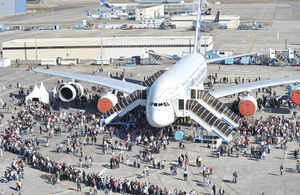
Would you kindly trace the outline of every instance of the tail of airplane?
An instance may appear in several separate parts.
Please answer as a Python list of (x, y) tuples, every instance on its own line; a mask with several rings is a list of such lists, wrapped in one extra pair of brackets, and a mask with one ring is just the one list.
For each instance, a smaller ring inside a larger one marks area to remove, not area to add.
[(92, 16), (90, 15), (92, 14), (88, 11), (86, 11), (88, 17)]
[(219, 22), (219, 11), (218, 11), (215, 18), (214, 22)]
[(112, 8), (114, 7), (105, 0), (100, 0), (101, 4), (102, 4), (106, 7), (108, 8)]
[(113, 7), (111, 10), (112, 12), (116, 12), (116, 11)]
[(208, 9), (208, 10), (201, 14), (202, 15), (211, 15), (211, 8)]
[(202, 0), (199, 0), (198, 15), (197, 20), (196, 31), (194, 43), (194, 48), (193, 53), (200, 53), (201, 43), (201, 29), (200, 31), (201, 25), (201, 14)]
[(98, 13), (100, 14), (105, 13), (100, 9), (98, 9)]

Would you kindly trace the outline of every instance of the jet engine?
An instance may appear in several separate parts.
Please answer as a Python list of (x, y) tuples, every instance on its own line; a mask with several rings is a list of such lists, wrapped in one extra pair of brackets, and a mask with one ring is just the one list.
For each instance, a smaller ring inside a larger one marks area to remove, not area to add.
[(244, 116), (251, 116), (256, 112), (257, 106), (257, 102), (255, 98), (251, 96), (247, 96), (243, 98), (240, 102), (238, 108), (239, 106), (239, 112)]
[(299, 87), (295, 89), (291, 92), (291, 99), (294, 104), (299, 105), (300, 105), (300, 87)]
[(104, 113), (110, 109), (114, 106), (115, 106), (118, 101), (117, 96), (112, 93), (108, 93), (106, 94), (99, 99), (97, 105), (97, 109), (102, 113)]
[(61, 100), (65, 102), (69, 102), (73, 100), (78, 96), (79, 97), (81, 97), (83, 93), (83, 87), (78, 83), (72, 82), (68, 82), (70, 83), (64, 83), (58, 86), (57, 89), (58, 95)]

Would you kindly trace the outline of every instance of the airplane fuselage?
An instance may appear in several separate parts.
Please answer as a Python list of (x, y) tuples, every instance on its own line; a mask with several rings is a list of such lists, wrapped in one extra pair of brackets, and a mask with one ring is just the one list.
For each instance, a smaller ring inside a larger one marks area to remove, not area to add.
[(174, 100), (187, 97), (189, 93), (189, 87), (197, 87), (201, 86), (206, 78), (207, 72), (207, 66), (204, 58), (202, 54), (194, 52), (196, 53), (191, 53), (184, 57), (154, 82), (149, 91), (147, 101), (146, 109), (146, 113), (147, 119), (150, 125), (154, 127), (163, 127), (167, 126), (171, 124), (175, 121), (177, 117), (174, 110), (174, 106), (172, 104)]

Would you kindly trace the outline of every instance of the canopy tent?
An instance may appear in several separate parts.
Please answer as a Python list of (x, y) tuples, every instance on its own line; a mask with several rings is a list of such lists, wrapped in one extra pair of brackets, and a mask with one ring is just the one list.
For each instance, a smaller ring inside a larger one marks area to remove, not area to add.
[(45, 88), (42, 82), (39, 89), (37, 86), (38, 85), (35, 85), (33, 91), (27, 96), (26, 97), (26, 102), (28, 102), (28, 100), (33, 101), (38, 101), (44, 103), (49, 103), (49, 94), (47, 90)]
[(39, 92), (41, 97), (40, 102), (47, 103), (49, 103), (49, 93), (46, 89), (42, 82), (41, 81), (40, 89), (39, 87)]

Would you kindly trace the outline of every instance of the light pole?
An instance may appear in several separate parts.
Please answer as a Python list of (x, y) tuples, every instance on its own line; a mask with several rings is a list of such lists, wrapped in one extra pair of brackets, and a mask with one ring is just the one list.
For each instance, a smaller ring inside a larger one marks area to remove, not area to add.
[(100, 37), (101, 51), (101, 68), (103, 65), (103, 50), (102, 35), (102, 12), (100, 15), (100, 29), (99, 27), (100, 31)]
[(36, 65), (38, 65), (38, 60), (37, 45), (37, 29), (36, 18), (36, 14), (34, 14), (35, 28), (35, 44), (36, 58)]

